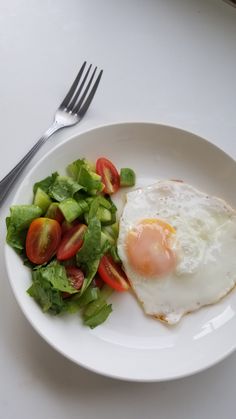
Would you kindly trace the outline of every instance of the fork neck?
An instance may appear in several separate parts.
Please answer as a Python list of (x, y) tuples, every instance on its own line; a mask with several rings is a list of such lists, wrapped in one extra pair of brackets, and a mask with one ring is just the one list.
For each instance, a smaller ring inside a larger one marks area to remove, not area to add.
[(55, 119), (53, 123), (50, 127), (49, 127), (47, 131), (43, 134), (42, 139), (44, 141), (45, 141), (57, 131), (62, 128), (63, 128), (63, 124), (58, 123)]

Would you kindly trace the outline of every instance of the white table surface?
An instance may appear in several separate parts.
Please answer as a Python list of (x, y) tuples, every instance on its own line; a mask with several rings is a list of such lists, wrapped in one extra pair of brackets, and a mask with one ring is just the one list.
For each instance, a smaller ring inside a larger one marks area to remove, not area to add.
[[(57, 142), (73, 134), (104, 123), (123, 121), (155, 121), (180, 127), (205, 137), (236, 158), (236, 120), (235, 116), (236, 102), (235, 72), (236, 66), (236, 9), (218, 0), (17, 0), (0, 0), (0, 107), (1, 129), (0, 179), (4, 176), (29, 148), (50, 123), (55, 109), (81, 64), (86, 59), (104, 68), (104, 76), (92, 107), (81, 124), (58, 134), (42, 149), (30, 164), (29, 168), (48, 150)], [(146, 384), (117, 381), (93, 374), (75, 365), (57, 353), (37, 335), (19, 309), (8, 283), (3, 256), (3, 248), (5, 232), (4, 220), (16, 188), (17, 184), (1, 209), (0, 301), (0, 418), (91, 419), (149, 418), (188, 419), (209, 418), (235, 418), (236, 353), (210, 369), (191, 377), (170, 382)]]

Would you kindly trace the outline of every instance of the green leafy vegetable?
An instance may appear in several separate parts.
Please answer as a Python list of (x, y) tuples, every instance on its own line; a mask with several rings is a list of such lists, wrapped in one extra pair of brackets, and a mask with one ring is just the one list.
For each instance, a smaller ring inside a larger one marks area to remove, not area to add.
[(103, 221), (102, 225), (111, 225), (115, 223), (116, 223), (116, 216), (117, 208), (109, 196), (106, 199), (110, 205), (109, 212), (110, 210), (111, 215), (110, 219), (106, 221)]
[(95, 197), (97, 198), (92, 198), (92, 201), (90, 203), (90, 207), (88, 215), (88, 220), (89, 222), (92, 218), (96, 217), (97, 212), (100, 204), (100, 197)]
[(84, 291), (83, 295), (78, 294), (70, 298), (67, 303), (67, 311), (71, 313), (75, 313), (76, 312), (98, 298), (100, 292), (98, 288), (91, 285)]
[(10, 208), (10, 217), (7, 217), (6, 221), (7, 229), (7, 235), (6, 239), (7, 243), (17, 251), (22, 253), (24, 246), (27, 230), (33, 220), (41, 216), (42, 212), (41, 208), (35, 205), (17, 205)]
[(41, 274), (45, 280), (46, 280), (51, 283), (52, 286), (56, 289), (63, 292), (74, 293), (79, 292), (71, 285), (70, 281), (67, 276), (66, 272), (65, 267), (58, 262), (59, 261), (54, 260), (49, 264), (45, 267), (41, 267)]
[(112, 213), (115, 214), (116, 214), (117, 210), (117, 207), (116, 206), (109, 196), (108, 195), (106, 199), (110, 204), (110, 208), (109, 208)]
[(97, 197), (91, 199), (89, 202), (90, 207), (88, 215), (88, 221), (92, 218), (96, 216), (101, 222), (102, 225), (109, 225), (114, 223), (116, 216), (116, 207), (107, 199), (101, 196), (97, 196)]
[(77, 261), (80, 265), (84, 265), (87, 266), (91, 261), (97, 257), (100, 257), (101, 251), (101, 224), (99, 220), (95, 217), (90, 220), (88, 227), (84, 237), (84, 241), (83, 245), (77, 254)]
[(49, 190), (49, 189), (56, 179), (59, 173), (55, 172), (50, 176), (49, 176), (44, 179), (40, 181), (35, 183), (33, 187), (33, 189), (34, 195), (39, 187), (40, 188), (44, 191), (44, 192), (48, 194)]
[(107, 304), (105, 299), (101, 298), (98, 298), (89, 304), (85, 309), (83, 313), (83, 316), (85, 320), (88, 319), (93, 316), (103, 307)]
[(82, 186), (69, 177), (63, 176), (57, 176), (57, 177), (54, 182), (49, 188), (48, 194), (55, 200), (59, 202), (60, 202), (68, 198), (72, 198), (76, 192), (83, 188), (83, 186)]
[(90, 164), (84, 159), (79, 159), (70, 164), (67, 168), (68, 172), (73, 179), (85, 188), (87, 192), (91, 194), (95, 194), (97, 192), (102, 191), (103, 187), (103, 185), (101, 181), (101, 177), (94, 172), (91, 168)]
[(50, 264), (44, 267), (40, 267), (35, 270), (33, 270), (32, 275), (33, 284), (31, 286), (27, 291), (31, 297), (33, 297), (41, 307), (44, 312), (49, 311), (55, 314), (59, 314), (63, 311), (68, 311), (68, 305), (67, 301), (62, 299), (62, 292), (67, 292), (71, 294), (79, 292), (71, 285), (66, 273), (65, 267), (56, 261), (52, 261)]
[(84, 319), (84, 324), (92, 329), (105, 322), (108, 317), (112, 311), (112, 306), (110, 303), (108, 306), (106, 303), (103, 307), (92, 316), (86, 319)]
[[(96, 173), (95, 165), (93, 165), (85, 159), (78, 159), (69, 165), (67, 169), (69, 176), (62, 176), (55, 172), (33, 185), (34, 198), (33, 205), (23, 205), (13, 206), (10, 210), (10, 216), (6, 218), (7, 232), (7, 243), (20, 253), (24, 264), (31, 268), (32, 276), (32, 284), (27, 292), (39, 304), (43, 311), (58, 314), (63, 312), (75, 313), (81, 310), (84, 324), (93, 328), (103, 323), (112, 311), (112, 306), (106, 302), (113, 289), (105, 285), (100, 289), (95, 286), (93, 279), (97, 272), (101, 257), (106, 253), (111, 255), (116, 262), (120, 262), (119, 256), (117, 252), (117, 241), (119, 229), (116, 219), (117, 209), (110, 197), (101, 193), (104, 189), (101, 176)], [(25, 242), (27, 230), (34, 219), (43, 215), (49, 218), (64, 220), (63, 228), (74, 226), (73, 221), (84, 222), (88, 225), (85, 233), (82, 246), (74, 257), (61, 263), (55, 259), (42, 265), (35, 265), (26, 257)], [(85, 276), (81, 290), (74, 289), (71, 281), (66, 272), (67, 266), (77, 266), (81, 268)], [(130, 169), (125, 168), (120, 171), (121, 186), (129, 186), (135, 182), (135, 173)]]
[(107, 304), (106, 299), (111, 295), (113, 291), (112, 288), (105, 284), (101, 290), (99, 290), (97, 298), (86, 306), (83, 312), (83, 314), (84, 324), (93, 328), (103, 323), (107, 318), (112, 311), (112, 306), (111, 304)]
[(100, 259), (102, 255), (101, 236), (101, 224), (99, 220), (95, 217), (90, 220), (86, 233), (85, 232), (84, 241), (83, 245), (76, 255), (76, 259), (77, 263), (82, 269), (85, 274), (85, 279), (81, 291), (81, 295), (90, 284), (93, 278), (97, 271)]
[(43, 276), (41, 270), (35, 270), (32, 274), (33, 283), (27, 291), (30, 296), (35, 299), (35, 300), (40, 306), (44, 312), (50, 311), (53, 314), (58, 314), (65, 310), (65, 303), (62, 297), (61, 292), (53, 288), (50, 282), (47, 281)]

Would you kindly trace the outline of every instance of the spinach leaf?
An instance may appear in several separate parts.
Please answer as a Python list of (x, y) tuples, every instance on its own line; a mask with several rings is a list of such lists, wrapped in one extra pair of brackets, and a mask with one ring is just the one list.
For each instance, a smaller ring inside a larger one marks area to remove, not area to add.
[(101, 224), (99, 220), (95, 217), (89, 221), (87, 230), (84, 237), (84, 241), (83, 245), (76, 255), (76, 259), (77, 263), (82, 269), (85, 273), (85, 277), (81, 291), (81, 295), (90, 284), (97, 271), (101, 256), (102, 256), (103, 249), (101, 245)]
[(104, 303), (104, 304), (100, 309), (100, 310), (96, 312), (93, 316), (86, 318), (84, 318), (84, 324), (92, 329), (105, 322), (105, 321), (108, 317), (112, 311), (112, 306), (113, 305)]
[(90, 328), (94, 328), (103, 323), (107, 318), (112, 311), (112, 306), (111, 304), (107, 304), (107, 298), (112, 294), (113, 290), (112, 288), (107, 285), (104, 285), (101, 290), (99, 290), (97, 298), (87, 304), (84, 310), (83, 311), (82, 315), (84, 322), (84, 324), (90, 327)]

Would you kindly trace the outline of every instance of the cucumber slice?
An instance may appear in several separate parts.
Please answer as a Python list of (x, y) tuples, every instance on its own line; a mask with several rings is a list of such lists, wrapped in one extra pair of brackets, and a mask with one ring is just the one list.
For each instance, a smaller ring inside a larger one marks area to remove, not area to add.
[(104, 207), (100, 206), (99, 205), (97, 212), (97, 216), (101, 223), (102, 224), (110, 223), (112, 219), (112, 215), (110, 211)]
[(109, 237), (113, 239), (114, 239), (115, 242), (117, 238), (119, 233), (119, 227), (118, 222), (116, 222), (107, 226), (103, 226), (102, 229), (102, 230), (107, 236), (107, 237), (109, 241)]
[(82, 209), (78, 202), (72, 198), (68, 198), (60, 202), (59, 207), (65, 218), (69, 223), (73, 221), (77, 218), (82, 214)]
[(107, 231), (103, 231), (103, 227), (102, 229), (101, 234), (101, 242), (102, 246), (107, 240), (111, 245), (115, 245), (115, 238), (110, 235)]
[(33, 203), (42, 209), (44, 215), (44, 213), (45, 213), (52, 202), (48, 194), (39, 187), (38, 187), (35, 194)]
[(113, 246), (110, 247), (109, 252), (113, 259), (116, 263), (121, 263), (121, 260), (118, 254), (117, 247), (113, 245)]

